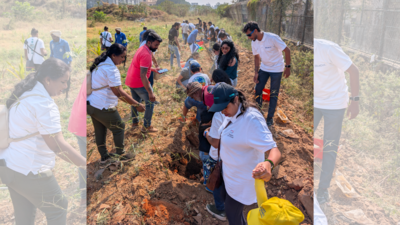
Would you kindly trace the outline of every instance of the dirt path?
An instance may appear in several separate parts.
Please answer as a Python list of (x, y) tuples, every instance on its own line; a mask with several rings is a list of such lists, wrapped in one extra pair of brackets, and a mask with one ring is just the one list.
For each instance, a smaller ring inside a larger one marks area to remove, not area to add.
[[(144, 136), (137, 131), (131, 131), (127, 125), (126, 138), (126, 144), (128, 151), (135, 155), (135, 160), (117, 165), (108, 167), (97, 181), (95, 174), (100, 169), (98, 163), (99, 155), (95, 147), (94, 138), (94, 133), (92, 125), (88, 126), (88, 150), (92, 154), (88, 162), (88, 224), (102, 223), (107, 224), (160, 224), (229, 224), (212, 218), (205, 208), (206, 204), (214, 202), (212, 195), (206, 192), (204, 187), (201, 183), (201, 162), (198, 158), (198, 127), (190, 121), (181, 124), (177, 119), (185, 97), (175, 94), (175, 84), (176, 74), (171, 74), (162, 78), (156, 82), (160, 106), (156, 106), (153, 118), (153, 124), (161, 131), (157, 134)], [(279, 166), (275, 169), (273, 179), (265, 185), (269, 197), (277, 196), (289, 200), (303, 212), (306, 218), (302, 224), (312, 224), (313, 162), (312, 137), (301, 128), (293, 123), (284, 124), (276, 123), (274, 136), (283, 157)], [(251, 96), (254, 89), (254, 84), (252, 80), (253, 70), (252, 53), (240, 48), (241, 59), (238, 86)], [(282, 90), (279, 105), (290, 119), (294, 116), (296, 105), (290, 105), (284, 89)], [(205, 71), (209, 71), (212, 61), (204, 50), (201, 54), (200, 62)], [(299, 138), (290, 139), (279, 136), (278, 132), (287, 129), (292, 129)], [(130, 110), (121, 104), (119, 109), (120, 115), (129, 121)], [(251, 209), (256, 208), (255, 204), (244, 209), (246, 214)], [(109, 132), (108, 140), (111, 150), (112, 136)], [(268, 102), (262, 111), (267, 112)], [(169, 68), (168, 63), (164, 62), (163, 66)], [(191, 110), (189, 116), (196, 116)], [(165, 49), (160, 49), (161, 56)]]

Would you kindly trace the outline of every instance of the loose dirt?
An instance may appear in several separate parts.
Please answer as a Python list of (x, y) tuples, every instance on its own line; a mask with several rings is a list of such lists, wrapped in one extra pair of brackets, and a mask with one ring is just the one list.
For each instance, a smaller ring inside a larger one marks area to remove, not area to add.
[[(183, 123), (178, 120), (179, 115), (162, 116), (175, 103), (171, 96), (175, 88), (176, 73), (163, 77), (155, 83), (161, 93), (157, 96), (161, 104), (155, 107), (153, 118), (153, 125), (160, 130), (158, 134), (143, 135), (137, 130), (133, 132), (128, 124), (126, 134), (126, 146), (137, 156), (133, 161), (123, 164), (119, 170), (113, 171), (106, 169), (100, 179), (96, 180), (94, 175), (99, 169), (99, 156), (94, 141), (94, 132), (92, 124), (88, 125), (88, 150), (92, 156), (88, 159), (88, 224), (95, 224), (102, 221), (106, 224), (167, 224), (228, 224), (212, 217), (205, 209), (206, 203), (213, 203), (213, 196), (207, 192), (202, 184), (201, 163), (198, 156), (198, 127), (191, 119)], [(303, 128), (291, 122), (286, 124), (276, 123), (273, 133), (279, 149), (282, 153), (282, 160), (273, 173), (273, 178), (266, 185), (267, 192), (269, 197), (275, 196), (289, 200), (304, 213), (305, 217), (303, 224), (312, 224), (313, 212), (313, 146), (312, 137)], [(242, 61), (239, 66), (238, 88), (242, 89), (250, 99), (254, 91), (252, 53), (239, 47)], [(296, 117), (295, 111), (303, 104), (288, 97), (283, 87), (277, 106), (283, 110), (290, 120)], [(207, 73), (211, 67), (212, 62), (207, 52), (203, 51), (200, 58), (201, 65)], [(277, 133), (291, 128), (298, 138), (293, 139), (283, 137)], [(129, 121), (130, 110), (120, 106), (119, 111), (122, 117)], [(107, 142), (111, 151), (112, 147), (112, 136), (109, 132)], [(257, 205), (245, 206), (245, 215)], [(184, 98), (180, 97), (178, 107), (182, 107)], [(265, 114), (268, 109), (267, 101), (262, 109)], [(106, 204), (111, 207), (101, 209), (101, 204)], [(193, 118), (195, 114), (192, 109), (188, 115)], [(188, 54), (186, 49), (183, 59), (187, 58)], [(160, 49), (160, 55), (166, 49)], [(174, 88), (167, 89), (166, 85)], [(166, 61), (162, 66), (168, 65)]]

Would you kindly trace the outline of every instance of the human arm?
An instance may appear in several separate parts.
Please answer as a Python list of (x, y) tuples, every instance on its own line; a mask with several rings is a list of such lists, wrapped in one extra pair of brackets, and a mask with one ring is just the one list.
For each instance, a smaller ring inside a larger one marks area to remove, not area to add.
[(24, 49), (25, 59), (28, 61), (27, 49)]
[[(287, 65), (291, 65), (291, 61), (290, 50), (287, 46), (283, 51), (285, 54), (285, 64)], [(287, 78), (290, 76), (290, 68), (285, 68), (284, 73), (284, 77)]]
[[(348, 73), (349, 73), (350, 77), (351, 95), (352, 97), (359, 96), (359, 86), (360, 88), (359, 79), (359, 71), (357, 67), (353, 64), (345, 71)], [(347, 112), (347, 116), (350, 118), (348, 119), (352, 119), (356, 118), (359, 113), (359, 101), (353, 101), (351, 100), (350, 107), (349, 105)]]
[[(261, 179), (267, 182), (271, 179), (272, 175), (272, 170), (270, 161), (265, 161), (258, 164), (253, 171), (252, 176), (255, 179)], [(274, 166), (276, 166), (281, 158), (281, 154), (278, 148), (276, 147), (275, 147), (271, 149), (268, 158), (268, 160), (270, 160), (273, 162)]]
[(150, 102), (154, 102), (156, 101), (155, 96), (150, 86), (150, 85), (149, 81), (147, 77), (147, 73), (149, 69), (150, 68), (140, 67), (140, 75), (142, 83), (144, 87), (148, 93), (149, 94), (149, 98)]
[(255, 55), (254, 56), (255, 70), (254, 81), (256, 84), (259, 83), (258, 76), (259, 73), (258, 73), (260, 69), (260, 64), (261, 58), (259, 54)]
[(42, 48), (40, 49), (42, 56), (47, 56), (47, 50), (46, 52), (45, 48)]
[(181, 75), (179, 75), (177, 79), (178, 84), (181, 85), (182, 88), (186, 89), (186, 88), (183, 84), (181, 80), (182, 80), (183, 76)]
[(162, 68), (159, 68), (159, 66), (157, 62), (155, 56), (154, 58), (154, 54), (152, 54), (152, 60), (154, 64), (158, 71), (159, 70)]
[(236, 58), (232, 58), (228, 65), (230, 67), (234, 66), (235, 65), (237, 61)]
[(178, 38), (176, 35), (175, 37), (174, 40), (175, 38), (175, 43), (176, 43), (179, 50), (180, 52), (181, 50), (179, 43)]
[(60, 132), (53, 134), (46, 135), (42, 135), (42, 137), (49, 148), (57, 155), (62, 159), (67, 162), (75, 165), (79, 167), (85, 167), (86, 165), (86, 160), (80, 153), (80, 152), (75, 150), (70, 144), (66, 142), (63, 136), (61, 130)]
[[(206, 137), (207, 140), (214, 148), (218, 148), (219, 142), (221, 140), (211, 137), (209, 134), (209, 132), (207, 132), (205, 137)], [(207, 128), (206, 131), (209, 131), (210, 129), (211, 128)]]
[(145, 111), (145, 107), (141, 104), (136, 101), (127, 93), (123, 90), (122, 85), (115, 87), (110, 87), (113, 93), (122, 101), (128, 103), (128, 104), (133, 106), (137, 108), (139, 112), (143, 112)]

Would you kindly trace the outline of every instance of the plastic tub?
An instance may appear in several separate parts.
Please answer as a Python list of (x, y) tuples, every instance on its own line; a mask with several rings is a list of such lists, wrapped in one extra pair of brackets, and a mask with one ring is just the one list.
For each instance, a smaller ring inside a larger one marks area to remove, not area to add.
[(197, 43), (199, 45), (203, 45), (205, 43), (202, 41)]

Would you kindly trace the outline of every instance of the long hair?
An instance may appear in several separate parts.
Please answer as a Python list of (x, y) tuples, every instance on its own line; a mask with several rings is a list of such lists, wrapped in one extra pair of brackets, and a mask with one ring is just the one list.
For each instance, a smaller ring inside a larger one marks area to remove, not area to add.
[(126, 49), (123, 45), (116, 43), (115, 43), (111, 45), (107, 52), (103, 52), (100, 56), (96, 57), (94, 62), (90, 68), (90, 72), (94, 72), (92, 71), (101, 63), (105, 61), (106, 61), (107, 57), (111, 57), (113, 54), (117, 56), (123, 54)]
[(210, 33), (210, 37), (213, 36), (215, 37), (215, 31), (213, 27), (209, 28)]
[(212, 76), (212, 80), (216, 83), (224, 82), (232, 86), (232, 83), (229, 77), (226, 72), (220, 69), (216, 69), (215, 71), (214, 69)]
[[(226, 70), (227, 69), (230, 62), (235, 56), (239, 64), (240, 61), (238, 52), (234, 45), (233, 41), (226, 39), (228, 40), (224, 40), (221, 45), (221, 50), (217, 62), (219, 66), (222, 70)], [(227, 45), (230, 47), (230, 51), (225, 55), (225, 57), (222, 57), (222, 49), (223, 45)], [(221, 59), (223, 58), (223, 60)], [(222, 63), (221, 61), (222, 60)]]
[(25, 79), (16, 84), (13, 91), (11, 95), (6, 102), (7, 108), (10, 108), (12, 104), (16, 102), (19, 97), (24, 93), (33, 89), (38, 82), (43, 83), (45, 78), (49, 76), (52, 80), (56, 80), (67, 74), (70, 70), (70, 66), (63, 62), (62, 60), (54, 58), (49, 58), (43, 62), (37, 71), (26, 76)]
[[(256, 109), (260, 112), (260, 110), (256, 103), (248, 101), (243, 91), (238, 89), (236, 89), (238, 92), (238, 100), (242, 105), (240, 109), (241, 110), (241, 114), (239, 115), (243, 115), (245, 113), (248, 108), (252, 107)], [(235, 97), (229, 101), (234, 104)]]

